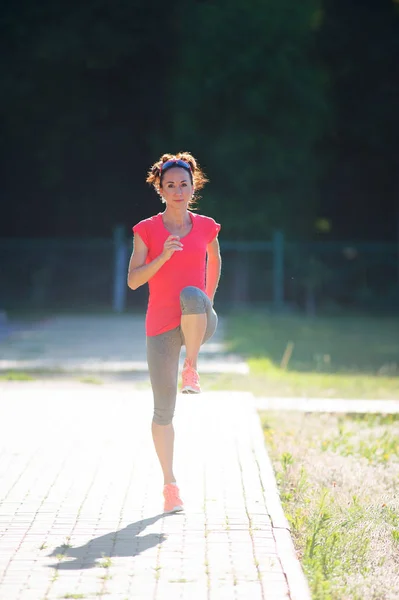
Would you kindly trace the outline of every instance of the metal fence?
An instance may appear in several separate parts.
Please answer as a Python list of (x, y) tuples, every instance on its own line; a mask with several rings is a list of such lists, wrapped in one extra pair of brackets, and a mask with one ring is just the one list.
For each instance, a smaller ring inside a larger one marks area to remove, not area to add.
[(317, 242), (319, 243), (300, 244), (286, 243), (285, 297), (297, 305), (306, 307), (307, 312), (315, 312), (317, 305), (323, 308), (340, 307), (351, 307), (363, 309), (399, 311), (399, 245), (392, 243), (357, 243)]
[(29, 310), (68, 309), (75, 310), (82, 307), (105, 308), (112, 306), (113, 299), (112, 295), (114, 272), (114, 251), (112, 240), (102, 239), (74, 240), (50, 239), (0, 239), (0, 307), (9, 310)]
[[(311, 312), (334, 306), (376, 309), (399, 310), (399, 289), (398, 248), (396, 244), (380, 243), (365, 244), (322, 242), (305, 244), (289, 242), (277, 231), (271, 241), (247, 242), (221, 242), (223, 266), (217, 297), (217, 306), (271, 306), (277, 309), (292, 307)], [(0, 239), (0, 309), (9, 311), (106, 310), (122, 311), (144, 308), (147, 300), (147, 285), (133, 292), (126, 287), (126, 271), (132, 247), (131, 240), (127, 241), (121, 228), (116, 228), (113, 238), (76, 240), (54, 239)]]

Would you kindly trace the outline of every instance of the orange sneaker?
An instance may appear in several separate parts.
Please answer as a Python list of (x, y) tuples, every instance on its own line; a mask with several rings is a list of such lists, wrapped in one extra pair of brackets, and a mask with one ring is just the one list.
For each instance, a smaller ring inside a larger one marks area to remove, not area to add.
[(183, 367), (182, 376), (182, 390), (181, 388), (182, 393), (195, 393), (193, 394), (201, 393), (201, 390), (199, 380), (199, 376), (196, 370), (191, 366), (187, 360), (186, 360)]
[(180, 497), (179, 487), (175, 484), (171, 483), (164, 486), (163, 494), (164, 496), (164, 513), (171, 513), (178, 512), (183, 510), (183, 503)]

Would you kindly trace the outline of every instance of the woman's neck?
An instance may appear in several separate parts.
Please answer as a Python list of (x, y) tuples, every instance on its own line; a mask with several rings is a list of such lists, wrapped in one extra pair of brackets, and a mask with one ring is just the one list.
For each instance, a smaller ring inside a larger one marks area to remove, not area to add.
[(162, 215), (163, 220), (165, 224), (168, 224), (172, 225), (176, 228), (183, 228), (191, 224), (191, 220), (190, 215), (187, 209), (181, 211), (177, 210), (172, 212), (170, 209), (166, 208)]

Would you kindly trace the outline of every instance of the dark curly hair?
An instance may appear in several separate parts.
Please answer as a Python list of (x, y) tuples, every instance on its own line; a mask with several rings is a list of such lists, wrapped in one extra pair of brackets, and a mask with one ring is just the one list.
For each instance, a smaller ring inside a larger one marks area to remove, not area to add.
[(191, 180), (195, 190), (193, 197), (189, 203), (189, 207), (193, 206), (198, 198), (197, 191), (204, 187), (205, 184), (209, 181), (205, 174), (192, 154), (188, 152), (180, 152), (175, 155), (171, 154), (163, 154), (159, 160), (153, 164), (148, 173), (146, 180), (147, 183), (154, 186), (159, 195), (161, 195), (163, 171), (161, 174), (161, 168), (163, 164), (170, 160), (182, 160), (190, 165), (190, 171), (186, 170), (189, 172)]

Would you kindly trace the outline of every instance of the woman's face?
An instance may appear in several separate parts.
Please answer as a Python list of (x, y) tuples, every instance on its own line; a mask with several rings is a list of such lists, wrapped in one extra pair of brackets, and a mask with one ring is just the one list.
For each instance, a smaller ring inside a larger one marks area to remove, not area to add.
[(162, 186), (160, 190), (162, 197), (168, 206), (173, 207), (178, 207), (187, 208), (188, 204), (192, 197), (194, 190), (190, 175), (186, 170), (180, 167), (172, 167), (165, 172), (162, 179)]

